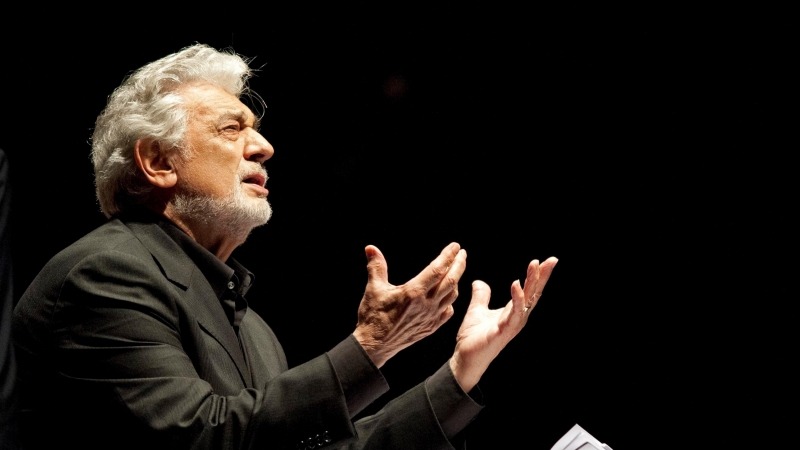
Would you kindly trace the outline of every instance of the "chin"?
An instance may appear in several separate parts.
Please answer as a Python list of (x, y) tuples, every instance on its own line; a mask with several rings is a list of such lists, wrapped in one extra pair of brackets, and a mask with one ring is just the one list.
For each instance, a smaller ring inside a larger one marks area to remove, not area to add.
[(260, 204), (247, 213), (248, 217), (253, 219), (256, 224), (254, 226), (260, 226), (266, 224), (272, 216), (272, 210), (271, 206), (268, 202), (265, 197), (260, 199)]
[(231, 208), (227, 218), (221, 222), (226, 224), (231, 229), (237, 229), (241, 230), (247, 228), (249, 233), (252, 229), (267, 223), (272, 215), (272, 211), (271, 206), (265, 198), (249, 199), (249, 202), (237, 204), (235, 208)]
[(187, 194), (177, 195), (174, 202), (175, 212), (184, 219), (209, 225), (222, 229), (233, 235), (246, 237), (254, 228), (266, 224), (272, 216), (272, 209), (265, 197), (255, 198), (245, 196), (239, 191), (228, 197), (224, 198), (213, 198), (205, 196)]

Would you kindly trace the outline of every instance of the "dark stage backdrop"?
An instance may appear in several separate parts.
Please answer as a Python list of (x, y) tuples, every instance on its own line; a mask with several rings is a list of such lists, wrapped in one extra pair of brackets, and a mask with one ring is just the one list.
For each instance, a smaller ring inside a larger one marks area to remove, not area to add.
[(788, 301), (798, 299), (792, 257), (797, 223), (788, 209), (798, 190), (781, 135), (790, 118), (778, 114), (786, 88), (788, 62), (778, 49), (783, 36), (745, 27), (712, 30), (707, 27), (567, 27), (544, 31), (519, 19), (453, 21), (409, 11), (333, 20), (273, 14), (238, 30), (166, 32), (160, 26), (63, 30), (4, 36), (3, 122), (0, 145), (8, 155), (15, 192), (13, 210), (16, 299), (50, 257), (104, 221), (94, 197), (88, 140), (95, 120), (108, 96), (132, 69), (196, 42), (235, 49), (260, 69), (251, 85), (268, 103), (262, 132), (277, 150), (267, 165), (274, 218), (233, 255), (257, 274), (248, 302), (274, 328), (294, 366), (325, 351), (352, 331), (366, 278), (363, 246), (377, 244), (388, 260), (390, 281), (399, 285), (417, 273), (449, 242), (458, 241), (469, 253), (454, 317), (438, 332), (389, 361), (384, 370), (392, 389), (370, 412), (435, 371), (452, 353), (456, 331), (468, 304), (471, 280), (482, 279), (492, 287), (494, 308), (508, 301), (510, 282), (525, 275), (526, 264), (533, 258), (559, 257), (560, 262), (525, 330), (505, 350), (480, 382), (488, 405), (469, 430), (470, 448), (548, 448), (576, 422), (615, 448), (700, 448), (699, 443), (777, 443), (781, 426), (796, 430), (796, 414), (781, 408), (796, 391), (788, 364), (797, 354)]

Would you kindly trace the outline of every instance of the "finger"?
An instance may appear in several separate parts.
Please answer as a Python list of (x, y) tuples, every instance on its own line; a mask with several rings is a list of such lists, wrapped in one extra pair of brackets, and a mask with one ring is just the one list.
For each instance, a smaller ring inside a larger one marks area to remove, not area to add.
[(444, 296), (440, 302), (440, 307), (445, 307), (450, 305), (457, 299), (458, 295), (458, 289), (456, 288), (451, 291), (446, 295)]
[(365, 249), (367, 260), (368, 283), (379, 282), (388, 283), (388, 267), (385, 258), (382, 253), (376, 246), (368, 245)]
[(426, 293), (439, 283), (448, 272), (460, 250), (460, 245), (456, 243), (452, 243), (443, 249), (439, 256), (435, 259), (424, 269), (417, 276), (410, 280), (408, 284), (417, 285), (423, 289)]
[[(432, 296), (434, 299), (441, 298), (441, 304), (445, 304), (445, 300), (454, 290), (457, 291), (459, 281), (466, 267), (466, 251), (462, 248), (457, 254), (447, 273), (444, 277), (434, 289), (435, 291)], [(447, 304), (452, 303), (456, 298), (452, 298)]]
[(448, 306), (440, 315), (438, 323), (437, 328), (443, 324), (451, 318), (454, 314), (454, 309), (452, 306)]
[(490, 298), (491, 290), (487, 284), (479, 280), (477, 280), (472, 283), (472, 295), (468, 309), (472, 309), (478, 307), (488, 308)]
[(535, 259), (530, 262), (528, 267), (524, 287), (524, 294), (526, 301), (526, 306), (532, 307), (538, 297), (535, 296), (540, 274), (540, 267), (538, 259)]
[(550, 257), (543, 263), (542, 263), (540, 267), (539, 284), (541, 284), (543, 289), (556, 265), (558, 263), (558, 259), (554, 257)]
[(524, 308), (529, 307), (524, 290), (522, 288), (519, 280), (515, 280), (511, 285), (512, 309), (512, 314), (517, 315), (521, 314), (527, 311)]
[(558, 259), (554, 257), (550, 257), (538, 267), (538, 274), (533, 293), (530, 293), (534, 300), (537, 301), (541, 296), (544, 288), (558, 261)]

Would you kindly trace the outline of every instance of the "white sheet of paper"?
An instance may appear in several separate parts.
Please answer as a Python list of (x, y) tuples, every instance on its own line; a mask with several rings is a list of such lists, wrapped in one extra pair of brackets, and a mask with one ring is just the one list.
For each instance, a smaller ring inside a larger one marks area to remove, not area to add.
[(610, 447), (600, 442), (576, 423), (550, 450), (612, 450)]
[(584, 444), (580, 446), (577, 450), (605, 450), (601, 447), (598, 447), (589, 442), (585, 442)]

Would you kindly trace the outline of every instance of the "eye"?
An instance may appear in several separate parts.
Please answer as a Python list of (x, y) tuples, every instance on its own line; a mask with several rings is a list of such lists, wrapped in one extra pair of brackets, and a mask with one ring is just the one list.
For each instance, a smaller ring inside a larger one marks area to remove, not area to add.
[(223, 125), (220, 131), (220, 135), (224, 136), (229, 139), (238, 139), (239, 134), (241, 130), (241, 124), (235, 122)]

